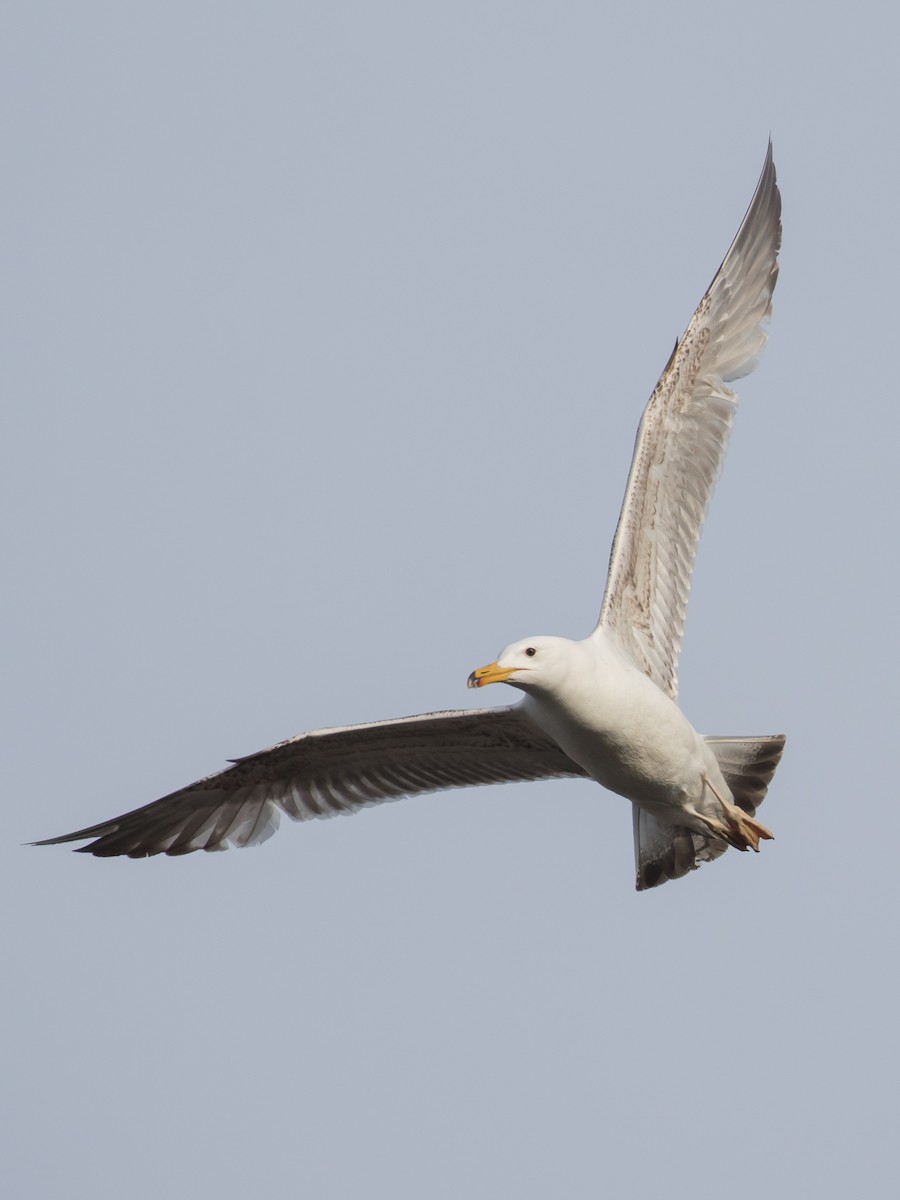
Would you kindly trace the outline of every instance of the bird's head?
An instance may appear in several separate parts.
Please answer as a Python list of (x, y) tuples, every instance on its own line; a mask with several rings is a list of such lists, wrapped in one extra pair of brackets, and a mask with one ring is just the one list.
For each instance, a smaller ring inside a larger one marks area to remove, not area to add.
[(472, 672), (468, 679), (468, 687), (482, 687), (490, 683), (505, 682), (524, 691), (553, 692), (562, 684), (568, 674), (577, 653), (576, 644), (564, 638), (541, 636), (521, 640), (506, 647), (494, 662)]

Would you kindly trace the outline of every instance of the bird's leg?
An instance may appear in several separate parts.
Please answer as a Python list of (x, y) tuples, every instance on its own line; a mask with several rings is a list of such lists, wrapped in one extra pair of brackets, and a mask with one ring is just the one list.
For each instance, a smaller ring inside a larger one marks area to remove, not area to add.
[(734, 836), (729, 827), (723, 822), (717, 819), (695, 811), (694, 814), (708, 829), (713, 836), (728, 843), (738, 849), (746, 850), (746, 846), (736, 841)]
[(758, 852), (760, 840), (774, 840), (774, 836), (767, 828), (722, 796), (707, 776), (703, 776), (703, 783), (709, 788), (719, 801), (722, 807), (725, 820), (723, 822), (715, 818), (701, 817), (715, 835), (723, 839), (736, 848), (745, 851), (750, 848)]

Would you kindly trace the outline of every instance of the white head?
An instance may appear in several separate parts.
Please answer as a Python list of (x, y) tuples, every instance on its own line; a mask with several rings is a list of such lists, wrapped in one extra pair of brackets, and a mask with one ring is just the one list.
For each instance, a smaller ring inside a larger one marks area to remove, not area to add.
[(579, 643), (558, 637), (538, 636), (513, 643), (504, 649), (495, 662), (472, 672), (468, 680), (468, 687), (481, 687), (494, 682), (505, 682), (527, 692), (556, 693), (564, 683), (572, 667), (579, 657)]

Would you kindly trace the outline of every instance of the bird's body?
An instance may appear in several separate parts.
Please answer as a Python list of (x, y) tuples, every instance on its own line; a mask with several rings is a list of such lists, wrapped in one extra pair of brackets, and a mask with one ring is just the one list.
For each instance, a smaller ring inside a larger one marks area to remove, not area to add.
[(698, 733), (675, 702), (635, 665), (616, 640), (601, 626), (592, 637), (579, 642), (561, 638), (533, 637), (507, 647), (495, 663), (471, 674), (470, 687), (496, 681), (497, 676), (526, 693), (520, 710), (591, 778), (607, 789), (628, 799), (650, 820), (670, 823), (677, 812), (679, 825), (704, 839), (711, 833), (739, 849), (758, 848), (759, 837), (770, 838), (770, 832), (739, 810), (710, 741)]
[(780, 243), (780, 201), (770, 147), (755, 195), (731, 248), (673, 353), (643, 413), (610, 562), (609, 577), (598, 624), (585, 641), (540, 637), (511, 644), (491, 665), (472, 672), (470, 687), (505, 681), (526, 693), (520, 705), (504, 708), (446, 712), (301, 734), (130, 813), (41, 844), (94, 839), (84, 850), (98, 856), (180, 854), (263, 841), (275, 831), (281, 811), (298, 820), (340, 813), (407, 795), (475, 784), (585, 776), (632, 801), (637, 885), (640, 890), (679, 877), (731, 847), (748, 850), (772, 835), (754, 819), (785, 745), (783, 737), (705, 737), (696, 732), (677, 704), (677, 666), (695, 552), (712, 490), (723, 459), (738, 398), (727, 384), (752, 370), (765, 342)]
[(555, 639), (554, 650), (571, 659), (578, 668), (570, 673), (565, 687), (558, 690), (528, 690), (522, 707), (529, 717), (565, 751), (585, 772), (602, 786), (645, 807), (650, 811), (702, 803), (704, 787), (701, 781), (704, 775), (719, 776), (714, 756), (677, 705), (625, 657), (613, 639), (604, 637), (576, 642)]

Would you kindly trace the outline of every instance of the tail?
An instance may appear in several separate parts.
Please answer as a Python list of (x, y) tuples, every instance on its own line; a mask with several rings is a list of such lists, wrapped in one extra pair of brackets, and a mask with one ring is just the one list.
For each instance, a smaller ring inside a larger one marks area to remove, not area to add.
[[(681, 877), (705, 862), (714, 860), (726, 851), (728, 845), (720, 839), (665, 822), (634, 805), (633, 814), (637, 890), (645, 890)], [(782, 735), (755, 737), (706, 737), (705, 740), (713, 752), (736, 805), (752, 818), (763, 800), (783, 752), (786, 738)]]
[(781, 758), (786, 740), (784, 735), (757, 737), (708, 737), (704, 739), (714, 753), (721, 771), (730, 790), (735, 804), (752, 817), (765, 797), (770, 782)]

